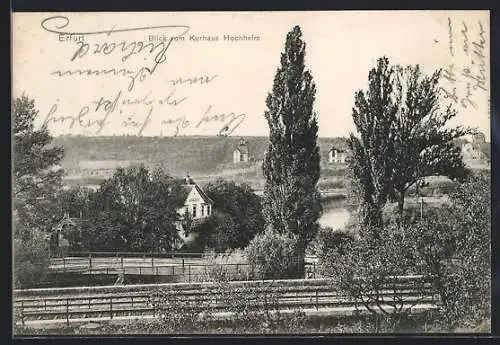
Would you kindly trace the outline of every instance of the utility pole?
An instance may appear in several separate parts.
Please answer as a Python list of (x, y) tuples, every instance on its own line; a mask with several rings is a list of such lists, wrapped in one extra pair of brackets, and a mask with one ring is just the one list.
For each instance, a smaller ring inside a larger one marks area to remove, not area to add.
[(422, 223), (423, 219), (423, 205), (424, 203), (423, 196), (420, 189), (429, 185), (429, 183), (424, 181), (425, 180), (421, 179), (416, 183), (417, 196), (420, 197), (420, 220)]
[(421, 195), (420, 202), (420, 213), (421, 223), (423, 220), (423, 198)]

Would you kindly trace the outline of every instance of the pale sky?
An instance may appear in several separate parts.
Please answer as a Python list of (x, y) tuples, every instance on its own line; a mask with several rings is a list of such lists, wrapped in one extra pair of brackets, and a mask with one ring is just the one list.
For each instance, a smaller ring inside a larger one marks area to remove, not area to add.
[[(453, 65), (455, 83), (443, 79), (442, 85), (449, 93), (455, 88), (457, 97), (454, 107), (460, 113), (453, 124), (474, 126), (489, 135), (489, 97), (490, 35), (488, 11), (329, 11), (325, 12), (254, 12), (104, 13), (13, 13), (13, 96), (24, 92), (35, 101), (39, 111), (38, 126), (48, 118), (51, 134), (119, 135), (123, 134), (164, 135), (216, 135), (226, 124), (235, 136), (268, 135), (268, 129), (264, 114), (266, 97), (271, 88), (287, 33), (295, 25), (300, 25), (306, 45), (306, 66), (311, 71), (317, 87), (315, 107), (319, 120), (319, 135), (323, 137), (347, 136), (353, 129), (352, 112), (355, 91), (367, 88), (369, 70), (380, 56), (386, 55), (393, 64), (420, 64), (426, 73)], [(122, 61), (124, 56), (132, 51), (132, 42), (181, 34), (185, 29), (152, 28), (153, 26), (178, 25), (190, 27), (183, 41), (173, 41), (166, 51), (164, 62), (158, 64), (153, 74), (135, 77), (133, 88), (129, 90), (133, 77), (144, 67), (152, 68), (161, 46), (151, 54), (145, 50)], [(45, 27), (55, 31), (85, 33), (104, 31), (109, 33), (84, 35), (84, 43), (61, 41), (62, 37), (43, 28), (40, 22), (55, 15), (68, 17), (69, 23), (65, 28), (63, 19), (45, 22)], [(114, 68), (127, 70), (128, 76), (58, 76), (53, 73), (58, 70), (100, 70)], [(194, 78), (199, 76), (209, 77), (210, 83), (173, 86), (171, 80)], [(236, 35), (259, 36), (261, 40), (245, 41), (226, 41), (224, 35)], [(190, 35), (218, 37), (218, 41), (194, 41)], [(146, 104), (126, 104), (135, 99), (142, 99), (149, 94)], [(230, 113), (245, 116), (220, 118), (214, 120), (213, 116)], [(79, 48), (89, 50), (70, 61)], [(107, 114), (101, 130), (95, 121), (103, 119)], [(52, 121), (64, 116), (68, 117), (64, 123)], [(206, 112), (214, 121), (202, 121)], [(171, 94), (169, 102), (157, 102)], [(122, 51), (122, 41), (129, 50)], [(465, 99), (469, 87), (469, 102)], [(143, 28), (124, 32), (119, 30)]]

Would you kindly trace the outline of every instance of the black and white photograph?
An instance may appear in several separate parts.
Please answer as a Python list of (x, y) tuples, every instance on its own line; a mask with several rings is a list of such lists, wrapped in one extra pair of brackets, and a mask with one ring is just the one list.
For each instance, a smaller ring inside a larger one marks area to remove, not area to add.
[(72, 12), (13, 12), (11, 17), (12, 57), (11, 143), (12, 209), (12, 331), (14, 337), (91, 336), (435, 334), (491, 334), (491, 142), (490, 119), (490, 12), (486, 10), (362, 10), (356, 11)]

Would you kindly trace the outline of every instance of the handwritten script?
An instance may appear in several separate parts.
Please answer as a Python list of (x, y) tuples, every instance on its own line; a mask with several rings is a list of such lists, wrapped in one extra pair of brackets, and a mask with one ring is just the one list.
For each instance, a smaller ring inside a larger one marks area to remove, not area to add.
[[(469, 23), (465, 21), (455, 22), (452, 18), (448, 17), (448, 35), (447, 46), (449, 53), (451, 63), (446, 66), (442, 69), (443, 74), (444, 84), (440, 89), (444, 96), (444, 98), (465, 109), (479, 109), (477, 98), (481, 93), (488, 92), (488, 46), (485, 25), (480, 21)], [(457, 62), (460, 54), (460, 60), (465, 62)]]
[[(71, 109), (58, 97), (44, 115), (43, 125), (64, 127), (69, 132), (83, 129), (86, 133), (101, 134), (109, 127), (127, 129), (129, 134), (140, 135), (147, 133), (151, 135), (179, 135), (188, 129), (207, 127), (214, 134), (225, 136), (229, 135), (242, 124), (246, 117), (245, 113), (218, 109), (215, 100), (210, 99), (204, 104), (198, 104), (195, 96), (209, 89), (221, 79), (218, 72), (210, 72), (194, 75), (171, 75), (159, 72), (176, 52), (177, 41), (190, 31), (189, 25), (134, 26), (123, 28), (111, 24), (107, 30), (70, 30), (70, 18), (58, 14), (41, 20), (41, 27), (46, 31), (59, 37), (78, 37), (73, 43), (74, 47), (67, 58), (70, 68), (56, 68), (49, 72), (55, 86), (61, 80), (79, 85), (84, 82), (97, 84), (104, 81), (113, 87), (106, 88), (105, 95), (100, 95), (91, 100), (71, 105)], [(136, 40), (127, 38), (132, 33), (151, 33), (157, 30), (170, 37), (164, 40)], [(187, 111), (194, 106), (198, 107), (198, 112)]]

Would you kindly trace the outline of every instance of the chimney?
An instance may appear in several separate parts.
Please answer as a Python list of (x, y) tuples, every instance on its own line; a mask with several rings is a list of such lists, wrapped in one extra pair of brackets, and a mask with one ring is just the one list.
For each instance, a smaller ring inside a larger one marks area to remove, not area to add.
[(188, 185), (193, 183), (193, 180), (190, 178), (189, 173), (190, 172), (187, 172), (185, 180), (185, 183), (188, 184)]

